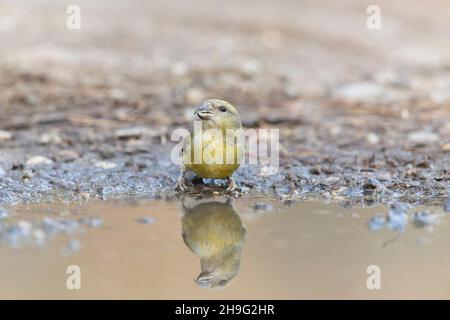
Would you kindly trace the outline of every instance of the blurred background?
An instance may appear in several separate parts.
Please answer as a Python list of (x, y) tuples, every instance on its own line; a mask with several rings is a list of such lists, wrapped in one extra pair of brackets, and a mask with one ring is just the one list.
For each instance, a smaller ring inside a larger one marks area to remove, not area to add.
[[(381, 10), (381, 30), (370, 30), (365, 26), (369, 15), (366, 10), (374, 1), (351, 0), (337, 1), (230, 1), (225, 4), (221, 1), (141, 1), (135, 0), (101, 1), (5, 0), (0, 4), (0, 85), (1, 127), (24, 125), (29, 116), (40, 113), (44, 117), (57, 112), (86, 115), (117, 121), (143, 122), (159, 126), (185, 121), (186, 110), (206, 97), (221, 97), (235, 103), (249, 124), (265, 117), (270, 121), (308, 121), (317, 111), (323, 119), (350, 104), (361, 103), (357, 109), (375, 113), (381, 109), (395, 117), (400, 109), (407, 110), (412, 118), (416, 118), (422, 107), (432, 111), (439, 106), (448, 110), (449, 98), (450, 6), (446, 0), (376, 1)], [(81, 30), (68, 30), (66, 26), (68, 5), (78, 5), (81, 10)]]

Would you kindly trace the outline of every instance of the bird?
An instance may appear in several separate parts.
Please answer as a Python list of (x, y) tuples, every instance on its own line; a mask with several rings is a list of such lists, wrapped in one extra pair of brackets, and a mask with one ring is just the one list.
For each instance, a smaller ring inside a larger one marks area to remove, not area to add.
[[(218, 99), (210, 99), (203, 102), (196, 110), (194, 114), (195, 120), (200, 122), (202, 126), (197, 126), (198, 130), (194, 129), (184, 140), (182, 151), (182, 161), (183, 165), (175, 188), (184, 191), (188, 188), (186, 174), (190, 171), (194, 172), (198, 178), (227, 179), (227, 191), (233, 191), (238, 187), (231, 175), (239, 168), (244, 147), (242, 142), (238, 136), (242, 131), (242, 126), (239, 114), (234, 106), (230, 103), (226, 101)], [(231, 140), (229, 133), (233, 135)]]
[(182, 229), (182, 237), (187, 247), (200, 258), (201, 271), (195, 281), (198, 286), (210, 289), (222, 289), (227, 286), (230, 282), (239, 272), (242, 248), (245, 242), (246, 235), (246, 231), (240, 218), (230, 203), (214, 200), (212, 201), (202, 202), (189, 208), (183, 204)]

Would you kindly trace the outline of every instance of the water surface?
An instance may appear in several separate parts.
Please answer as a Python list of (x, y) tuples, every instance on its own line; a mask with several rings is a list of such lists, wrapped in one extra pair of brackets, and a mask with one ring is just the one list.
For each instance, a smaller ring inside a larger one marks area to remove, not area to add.
[[(10, 216), (3, 220), (2, 243), (0, 247), (0, 298), (52, 298), (75, 299), (85, 298), (162, 299), (291, 299), (318, 298), (450, 298), (450, 236), (448, 220), (441, 208), (414, 208), (407, 214), (408, 222), (404, 229), (392, 230), (385, 226), (376, 232), (369, 230), (368, 223), (373, 216), (386, 215), (388, 210), (384, 206), (345, 208), (338, 205), (318, 202), (298, 203), (289, 207), (266, 199), (231, 199), (215, 198), (201, 199), (187, 198), (182, 202), (177, 200), (167, 201), (130, 200), (92, 201), (82, 204), (56, 204), (22, 205), (12, 208)], [(67, 290), (66, 285), (66, 267), (77, 264), (81, 270), (81, 290)], [(368, 290), (366, 283), (368, 275), (366, 271), (369, 265), (378, 265), (381, 271), (381, 290)], [(439, 216), (439, 222), (423, 225), (413, 224), (414, 212), (427, 210)], [(18, 228), (19, 235), (11, 232), (12, 225)]]

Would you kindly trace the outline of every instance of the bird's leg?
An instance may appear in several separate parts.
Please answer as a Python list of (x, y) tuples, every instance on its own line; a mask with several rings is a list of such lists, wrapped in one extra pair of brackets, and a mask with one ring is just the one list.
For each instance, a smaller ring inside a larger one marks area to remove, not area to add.
[(186, 168), (183, 168), (181, 171), (180, 175), (177, 181), (175, 188), (176, 190), (185, 191), (188, 187), (186, 182), (186, 178), (185, 175), (187, 171)]
[(237, 185), (232, 177), (228, 177), (227, 179), (228, 183), (228, 185), (226, 189), (226, 190), (230, 192), (235, 190), (237, 187)]

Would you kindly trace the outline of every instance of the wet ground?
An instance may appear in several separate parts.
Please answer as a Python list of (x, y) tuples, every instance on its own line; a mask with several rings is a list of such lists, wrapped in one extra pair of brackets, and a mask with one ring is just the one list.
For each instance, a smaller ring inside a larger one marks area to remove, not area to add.
[[(351, 209), (316, 201), (300, 203), (291, 207), (282, 206), (274, 199), (233, 200), (220, 197), (200, 199), (186, 197), (182, 201), (151, 201), (147, 200), (93, 201), (81, 205), (77, 204), (23, 205), (17, 206), (8, 218), (2, 220), (1, 237), (0, 298), (76, 298), (231, 299), (367, 298), (450, 298), (450, 259), (448, 255), (449, 234), (447, 230), (449, 218), (441, 208), (420, 207), (413, 209), (403, 206), (388, 210), (381, 206)], [(70, 265), (78, 265), (81, 271), (81, 290), (68, 290), (65, 285), (69, 275), (65, 272)], [(380, 266), (381, 290), (369, 290), (366, 284), (368, 277), (367, 268), (373, 265)]]

